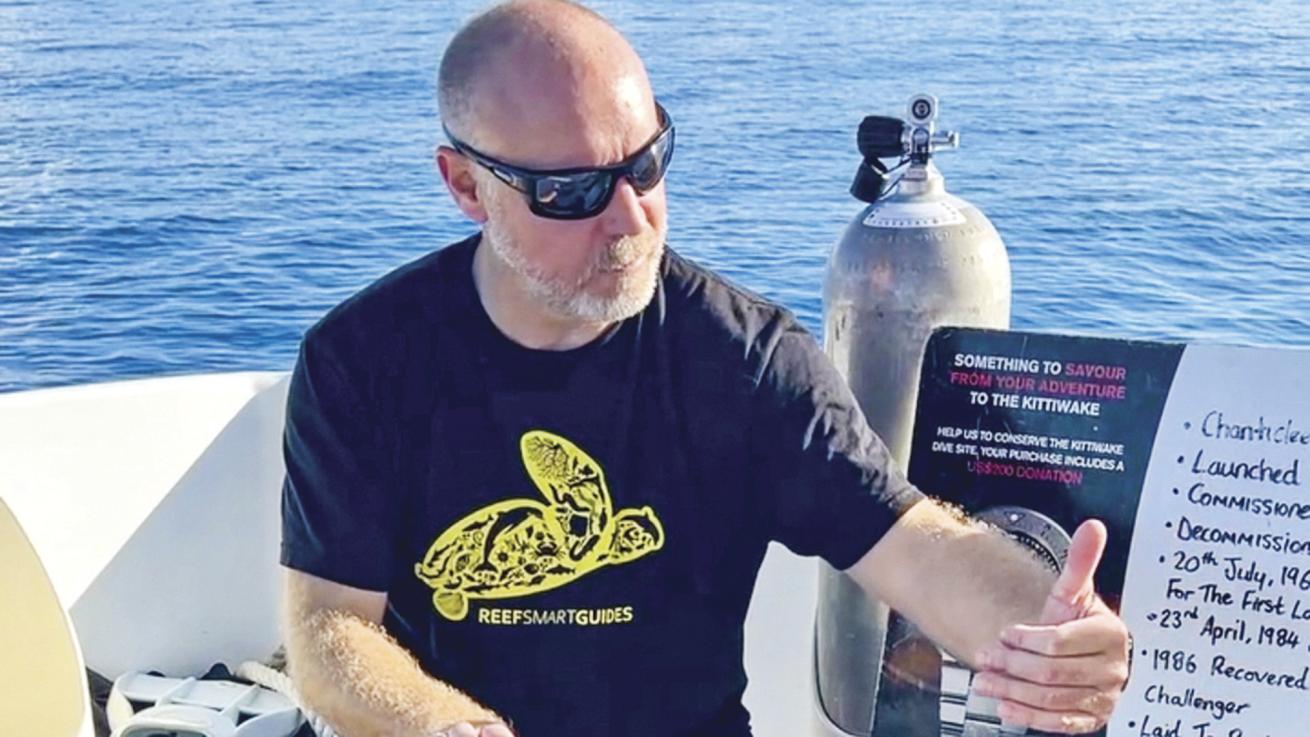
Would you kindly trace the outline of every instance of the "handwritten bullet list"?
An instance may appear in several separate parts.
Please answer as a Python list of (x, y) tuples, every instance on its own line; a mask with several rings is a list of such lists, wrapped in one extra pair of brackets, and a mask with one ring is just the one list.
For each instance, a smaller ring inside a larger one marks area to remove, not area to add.
[(1290, 398), (1289, 389), (1259, 378), (1265, 369), (1248, 350), (1216, 366), (1183, 360), (1158, 432), (1138, 511), (1124, 591), (1123, 613), (1136, 637), (1135, 671), (1110, 732), (1111, 737), (1302, 737), (1310, 693), (1310, 501), (1301, 467), (1310, 455), (1310, 409)]

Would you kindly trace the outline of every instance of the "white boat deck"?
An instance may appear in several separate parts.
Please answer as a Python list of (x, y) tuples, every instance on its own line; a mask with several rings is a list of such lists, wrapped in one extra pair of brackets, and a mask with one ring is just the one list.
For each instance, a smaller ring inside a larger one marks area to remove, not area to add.
[[(283, 467), (281, 441), (287, 374), (246, 372), (181, 376), (0, 394), (0, 496), (14, 513), (44, 565), (58, 599), (69, 614), (87, 666), (112, 678), (131, 669), (157, 669), (171, 674), (202, 673), (212, 663), (266, 658), (277, 645), (279, 513)], [(814, 732), (811, 651), (818, 565), (774, 544), (769, 551), (748, 616), (745, 659), (750, 682), (745, 698), (758, 737), (793, 737)], [(6, 651), (3, 671), (22, 670)], [(28, 682), (34, 692), (45, 684)]]

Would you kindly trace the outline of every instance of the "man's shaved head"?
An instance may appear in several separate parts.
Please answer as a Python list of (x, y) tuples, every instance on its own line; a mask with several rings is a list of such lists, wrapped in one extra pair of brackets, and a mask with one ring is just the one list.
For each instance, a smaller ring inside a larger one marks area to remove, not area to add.
[(569, 0), (510, 0), (482, 12), (458, 31), (449, 44), (441, 62), (438, 83), (439, 104), (443, 121), (452, 133), (476, 145), (486, 137), (482, 126), (499, 118), (541, 114), (540, 100), (524, 100), (524, 92), (535, 92), (544, 97), (575, 98), (605, 84), (604, 77), (625, 74), (639, 76), (641, 85), (649, 89), (641, 62), (629, 44), (609, 22), (595, 12)]

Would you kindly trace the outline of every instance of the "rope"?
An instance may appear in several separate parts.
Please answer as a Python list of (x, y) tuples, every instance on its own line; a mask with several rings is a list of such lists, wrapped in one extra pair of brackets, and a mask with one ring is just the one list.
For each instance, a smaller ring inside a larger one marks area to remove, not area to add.
[(291, 699), (298, 706), (313, 730), (320, 737), (338, 737), (331, 727), (319, 716), (304, 706), (289, 676), (282, 672), (255, 661), (248, 661), (240, 665), (236, 670), (236, 674), (253, 682), (279, 692)]

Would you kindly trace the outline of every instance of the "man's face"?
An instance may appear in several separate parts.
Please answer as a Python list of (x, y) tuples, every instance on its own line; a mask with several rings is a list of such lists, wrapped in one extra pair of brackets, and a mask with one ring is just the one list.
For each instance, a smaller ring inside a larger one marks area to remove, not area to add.
[[(488, 218), (483, 227), (485, 242), (514, 273), (527, 293), (555, 317), (594, 322), (618, 321), (639, 312), (649, 303), (654, 291), (667, 228), (667, 214), (664, 182), (639, 196), (626, 179), (621, 179), (607, 208), (594, 217), (580, 220), (555, 220), (534, 215), (523, 195), (496, 179), (490, 172), (479, 170)], [(557, 116), (543, 116), (532, 135), (520, 137), (516, 145), (502, 139), (503, 146), (514, 151), (488, 150), (489, 155), (530, 168), (566, 168), (610, 165), (626, 158), (650, 141), (660, 127), (648, 94), (629, 94), (599, 105), (577, 104), (581, 108), (562, 120)]]

